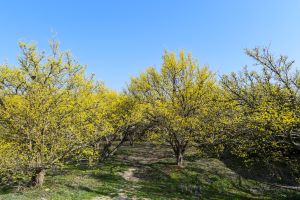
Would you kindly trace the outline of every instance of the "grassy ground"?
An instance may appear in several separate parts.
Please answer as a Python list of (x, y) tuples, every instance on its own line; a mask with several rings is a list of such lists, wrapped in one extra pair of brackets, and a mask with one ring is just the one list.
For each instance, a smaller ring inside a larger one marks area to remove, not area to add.
[(94, 168), (89, 168), (85, 166), (70, 167), (65, 169), (59, 174), (55, 173), (48, 175), (44, 186), (39, 188), (6, 188), (0, 189), (0, 199), (7, 200), (15, 200), (38, 199), (42, 200), (57, 199), (65, 200), (72, 199), (77, 200), (87, 199), (97, 200), (106, 199), (201, 199), (300, 199), (300, 192), (279, 188), (249, 179), (244, 179), (228, 168), (220, 161), (216, 159), (198, 159), (186, 162), (186, 167), (180, 168), (175, 165), (171, 150), (160, 146), (156, 146), (148, 144), (139, 144), (134, 147), (122, 147), (115, 156), (111, 158), (102, 165)]

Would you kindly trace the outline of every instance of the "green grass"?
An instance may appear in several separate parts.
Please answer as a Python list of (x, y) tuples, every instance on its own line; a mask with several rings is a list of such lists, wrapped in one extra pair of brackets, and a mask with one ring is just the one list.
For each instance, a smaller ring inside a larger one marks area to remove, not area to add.
[[(216, 159), (194, 159), (194, 161), (186, 161), (186, 165), (183, 169), (176, 166), (171, 151), (163, 146), (158, 146), (147, 144), (139, 144), (134, 147), (123, 147), (115, 155), (100, 166), (92, 168), (83, 165), (79, 166), (70, 166), (58, 174), (49, 172), (43, 187), (35, 188), (3, 188), (0, 191), (0, 199), (7, 200), (46, 199), (76, 200), (89, 199), (99, 200), (101, 196), (107, 199), (121, 199), (120, 196), (126, 196), (130, 199), (231, 199), (300, 199), (300, 193), (295, 191), (272, 187), (270, 185), (249, 179), (244, 179), (225, 166), (224, 163)], [(122, 173), (126, 172), (129, 168), (134, 168), (133, 176), (139, 180), (137, 181), (127, 180), (122, 177)]]

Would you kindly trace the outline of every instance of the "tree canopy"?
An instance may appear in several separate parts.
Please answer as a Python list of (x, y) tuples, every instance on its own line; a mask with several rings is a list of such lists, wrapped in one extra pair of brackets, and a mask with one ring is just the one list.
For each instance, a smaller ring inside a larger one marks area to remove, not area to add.
[(256, 48), (245, 52), (253, 59), (260, 70), (252, 71), (247, 68), (240, 72), (223, 75), (218, 79), (208, 66), (201, 66), (196, 59), (182, 51), (177, 55), (172, 52), (165, 51), (162, 57), (162, 65), (159, 70), (151, 66), (137, 77), (132, 77), (128, 86), (123, 92), (117, 92), (108, 88), (101, 82), (86, 74), (85, 67), (77, 62), (70, 53), (60, 51), (58, 42), (52, 40), (50, 54), (40, 52), (34, 44), (19, 43), (22, 54), (18, 57), (18, 66), (14, 67), (4, 64), (0, 65), (0, 181), (9, 181), (19, 176), (30, 176), (32, 185), (42, 185), (47, 170), (62, 167), (66, 164), (79, 161), (88, 161), (91, 166), (102, 163), (127, 141), (132, 145), (138, 141), (156, 142), (167, 145), (173, 151), (177, 166), (185, 167), (184, 158), (187, 148), (193, 148), (199, 156), (205, 155), (219, 158), (229, 153), (248, 163), (262, 162), (269, 166), (280, 165), (288, 166), (294, 174), (299, 174), (300, 136), (300, 79), (299, 72), (293, 67), (294, 63), (285, 56), (275, 57), (268, 48)]

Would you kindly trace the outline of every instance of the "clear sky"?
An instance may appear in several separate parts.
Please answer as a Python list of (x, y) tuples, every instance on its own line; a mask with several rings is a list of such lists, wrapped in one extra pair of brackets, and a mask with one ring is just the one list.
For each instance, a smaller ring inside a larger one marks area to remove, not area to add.
[(131, 76), (136, 75), (143, 71), (149, 66), (160, 67), (162, 54), (165, 49), (177, 52), (182, 49), (193, 54), (201, 64), (208, 64), (212, 69), (220, 74), (239, 70), (246, 64), (253, 63), (244, 54), (244, 49), (259, 46), (271, 45), (271, 49), (277, 54), (285, 54), (296, 60), (297, 65), (300, 61), (300, 1), (296, 0), (205, 0), (116, 0), (96, 1), (88, 0), (84, 1), (74, 0), (56, 1), (9, 0), (0, 2), (0, 63), (16, 64), (16, 55), (20, 53), (17, 45), (19, 41), (34, 41), (41, 50), (46, 49), (50, 38), (55, 34), (60, 41), (62, 49), (69, 49), (80, 63), (88, 65), (88, 72), (94, 72), (97, 79), (102, 80), (111, 88), (119, 90), (125, 87)]

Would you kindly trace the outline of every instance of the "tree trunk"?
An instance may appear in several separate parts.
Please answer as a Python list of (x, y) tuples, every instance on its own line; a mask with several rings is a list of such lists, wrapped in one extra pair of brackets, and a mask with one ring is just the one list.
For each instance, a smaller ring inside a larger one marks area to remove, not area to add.
[(176, 158), (177, 164), (180, 168), (181, 167), (183, 166), (183, 159), (184, 161), (183, 156), (183, 152), (180, 150), (179, 149), (177, 153), (176, 151)]
[(188, 140), (185, 139), (180, 137), (180, 135), (179, 135), (174, 132), (170, 132), (169, 134), (170, 138), (168, 141), (172, 148), (175, 156), (176, 158), (177, 165), (180, 167), (183, 167), (184, 154), (188, 144)]
[(132, 136), (129, 136), (129, 140), (130, 146), (132, 146), (133, 148), (134, 144), (134, 136), (130, 135)]
[(44, 182), (44, 178), (46, 173), (45, 169), (44, 169), (40, 168), (42, 169), (37, 169), (34, 175), (32, 176), (31, 181), (33, 186), (42, 186)]
[(89, 167), (93, 166), (93, 158), (90, 156), (88, 159), (88, 165)]
[(110, 142), (109, 144), (105, 144), (105, 145), (102, 150), (101, 156), (99, 160), (101, 162), (105, 160), (107, 157), (108, 159), (108, 157), (110, 153), (109, 149), (111, 145)]

